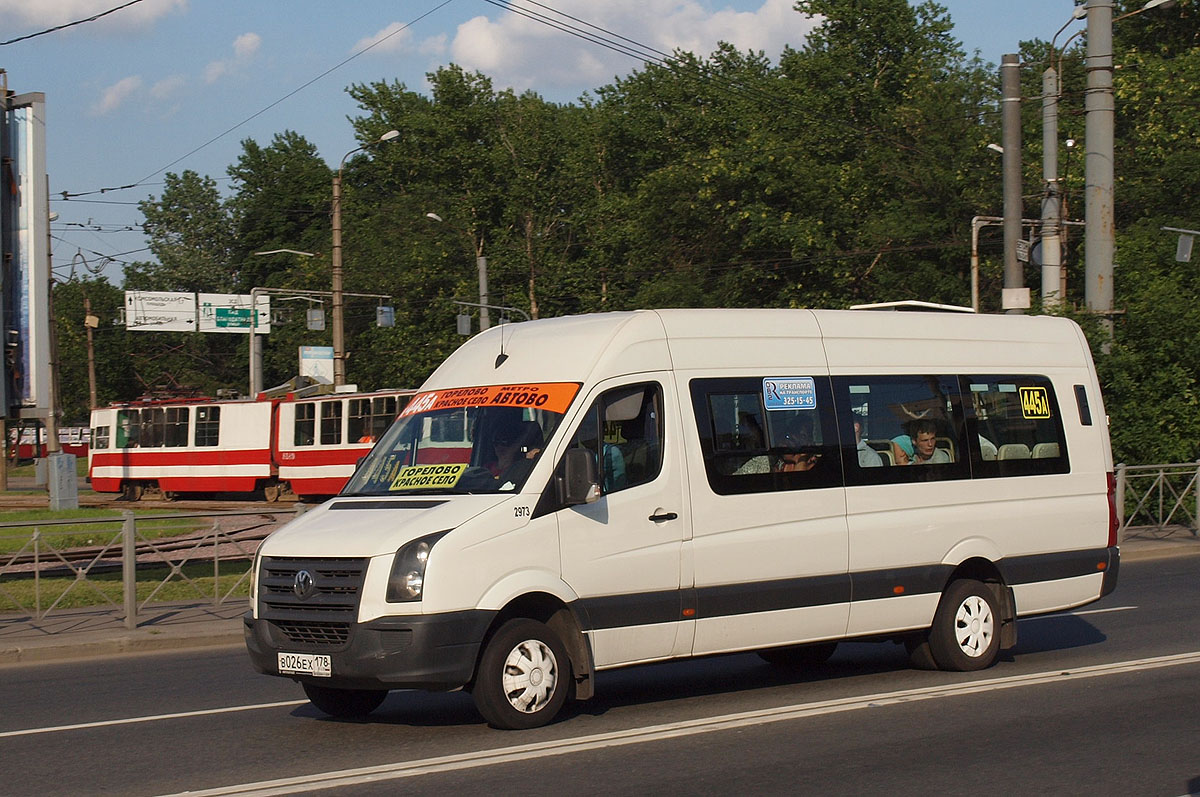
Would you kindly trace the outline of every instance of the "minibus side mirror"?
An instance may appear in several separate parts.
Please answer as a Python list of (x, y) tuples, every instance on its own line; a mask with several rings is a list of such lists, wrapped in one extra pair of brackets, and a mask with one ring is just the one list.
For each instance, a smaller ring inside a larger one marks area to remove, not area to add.
[(593, 453), (583, 448), (570, 448), (566, 453), (563, 466), (564, 503), (569, 506), (591, 503), (599, 499), (601, 492), (598, 476), (596, 460)]

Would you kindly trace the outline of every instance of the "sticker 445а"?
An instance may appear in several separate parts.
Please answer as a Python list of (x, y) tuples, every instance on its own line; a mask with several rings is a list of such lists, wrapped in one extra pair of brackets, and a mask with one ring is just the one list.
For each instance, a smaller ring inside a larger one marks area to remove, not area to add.
[(1023, 417), (1029, 419), (1043, 419), (1051, 417), (1050, 405), (1046, 389), (1042, 387), (1020, 387), (1020, 397)]

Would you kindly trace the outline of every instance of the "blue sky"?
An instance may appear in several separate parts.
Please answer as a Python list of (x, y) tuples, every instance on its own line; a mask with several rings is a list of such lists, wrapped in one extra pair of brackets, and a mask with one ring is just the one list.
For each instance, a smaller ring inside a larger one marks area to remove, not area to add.
[[(151, 258), (136, 227), (141, 220), (135, 203), (161, 191), (162, 174), (190, 169), (229, 185), (224, 172), (238, 158), (245, 137), (267, 144), (276, 133), (291, 129), (311, 140), (331, 165), (357, 145), (347, 118), (359, 112), (344, 90), (350, 84), (395, 79), (420, 91), (426, 73), (451, 61), (488, 74), (498, 88), (532, 89), (550, 100), (569, 101), (641, 66), (636, 60), (524, 19), (484, 0), (143, 0), (98, 20), (0, 47), (0, 63), (12, 92), (45, 92), (51, 208), (60, 218), (52, 225), (55, 272), (60, 279), (103, 265), (109, 279), (119, 283), (121, 262)], [(813, 23), (792, 10), (788, 0), (540, 0), (555, 9), (668, 53), (676, 47), (707, 55), (720, 39), (776, 57), (786, 43), (798, 47)], [(1049, 39), (1070, 16), (1073, 0), (944, 0), (964, 48), (994, 63), (1025, 39)], [(99, 14), (129, 0), (0, 0), (1, 41)], [(62, 192), (86, 195), (63, 201)], [(99, 191), (134, 184), (133, 189)]]

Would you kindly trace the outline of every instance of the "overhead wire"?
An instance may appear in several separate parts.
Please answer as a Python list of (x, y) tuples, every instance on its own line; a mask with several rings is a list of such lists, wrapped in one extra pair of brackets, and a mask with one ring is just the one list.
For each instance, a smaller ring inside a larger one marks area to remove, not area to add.
[(448, 5), (455, 0), (444, 0), (435, 6), (377, 40), (363, 47), (286, 94), (163, 166), (150, 173), (133, 183), (85, 192), (61, 192), (62, 199), (66, 199), (98, 193), (136, 188), (149, 184), (149, 179), (169, 169), (269, 111), (325, 77)]
[(95, 21), (110, 14), (141, 2), (143, 0), (130, 0), (130, 1), (118, 6), (84, 19), (82, 19), (56, 26), (51, 28), (5, 41), (0, 42), (0, 46), (4, 46), (16, 43), (90, 22)]

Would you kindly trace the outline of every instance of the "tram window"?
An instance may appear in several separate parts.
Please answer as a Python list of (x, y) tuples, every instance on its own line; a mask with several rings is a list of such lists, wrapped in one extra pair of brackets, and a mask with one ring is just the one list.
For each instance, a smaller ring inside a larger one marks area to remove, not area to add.
[(141, 416), (141, 434), (139, 442), (140, 447), (163, 447), (166, 421), (164, 408), (159, 407), (143, 409)]
[(321, 403), (321, 431), (320, 444), (325, 445), (336, 445), (342, 443), (342, 403), (339, 399), (334, 401), (326, 401)]
[(371, 426), (370, 431), (373, 440), (378, 439), (393, 423), (399, 411), (395, 397), (377, 397), (372, 400)]
[(169, 447), (182, 447), (188, 444), (187, 436), (190, 412), (190, 407), (168, 407), (165, 412), (165, 427), (164, 444)]
[(132, 448), (138, 446), (140, 435), (140, 410), (119, 410), (117, 414), (116, 433), (116, 448)]
[(110, 440), (110, 426), (99, 426), (92, 428), (90, 448), (98, 450), (108, 449)]
[(196, 447), (215, 446), (219, 445), (219, 429), (220, 407), (213, 406), (209, 407), (197, 407), (197, 413), (195, 435), (195, 443)]
[(349, 400), (347, 428), (347, 441), (361, 443), (374, 442), (391, 424), (397, 413), (395, 396), (355, 399)]
[(316, 405), (312, 403), (295, 404), (294, 442), (296, 446), (310, 446), (315, 444), (315, 413)]

